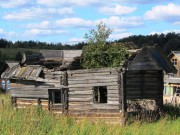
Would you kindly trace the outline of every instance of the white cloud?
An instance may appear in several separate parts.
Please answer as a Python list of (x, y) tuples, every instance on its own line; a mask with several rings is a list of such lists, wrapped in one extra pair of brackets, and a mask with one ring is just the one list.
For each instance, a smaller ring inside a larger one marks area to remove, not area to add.
[(73, 14), (73, 9), (71, 8), (63, 8), (59, 9), (55, 8), (49, 8), (45, 9), (41, 8), (37, 8), (33, 7), (35, 8), (23, 9), (22, 9), (18, 12), (14, 12), (7, 14), (3, 16), (3, 19), (8, 20), (26, 20), (35, 19), (50, 18), (53, 16), (58, 15), (64, 16), (65, 15)]
[(3, 34), (4, 34), (4, 30), (0, 28), (0, 35)]
[(144, 25), (144, 23), (140, 17), (126, 17), (125, 19), (125, 17), (111, 16), (113, 17), (101, 19), (96, 21), (97, 23), (102, 21), (104, 23), (110, 26), (110, 27), (121, 28), (129, 28), (138, 27)]
[[(169, 0), (115, 0), (113, 1), (119, 2), (123, 2), (129, 4), (147, 4), (160, 3), (169, 2)], [(179, 1), (177, 0), (171, 0), (171, 2), (174, 1)]]
[(110, 39), (115, 40), (121, 39), (127, 37), (132, 36), (130, 35), (134, 35), (130, 32), (125, 32), (125, 33), (111, 34), (109, 37)]
[(167, 4), (169, 5), (158, 5), (154, 7), (150, 10), (145, 13), (145, 16), (144, 14), (145, 19), (152, 20), (162, 20), (170, 22), (179, 21), (180, 21), (180, 5), (176, 5), (172, 3)]
[[(70, 44), (74, 44), (82, 42), (86, 41), (85, 40), (84, 38), (78, 38), (74, 37), (74, 38), (69, 39), (67, 43)], [(62, 42), (65, 44), (67, 42)]]
[[(152, 1), (146, 0), (109, 0), (107, 1), (103, 0), (105, 1), (99, 0), (37, 0), (37, 4), (39, 4), (51, 7), (54, 6), (97, 6), (108, 5), (108, 6), (112, 4), (116, 3), (120, 4), (119, 3), (123, 4), (125, 3), (131, 5), (131, 3), (136, 4), (147, 4), (158, 3), (162, 3), (162, 1), (158, 0), (150, 0)], [(163, 2), (169, 1), (167, 0), (163, 0)], [(174, 1), (176, 0), (171, 0)]]
[(133, 12), (137, 9), (135, 7), (131, 7), (119, 5), (116, 4), (115, 7), (104, 7), (100, 8), (100, 12), (105, 14), (112, 15), (117, 15), (128, 14)]
[(120, 29), (116, 28), (116, 30), (115, 28), (113, 32), (110, 36), (109, 39), (114, 40), (116, 40), (127, 37), (132, 35), (133, 34), (126, 29)]
[(63, 30), (55, 30), (45, 29), (47, 30), (41, 29), (29, 29), (31, 30), (26, 30), (23, 35), (28, 36), (48, 36), (57, 35), (57, 34), (59, 35), (64, 34), (62, 35), (67, 34), (68, 34), (68, 32)]
[(113, 32), (118, 33), (127, 32), (127, 29), (119, 29), (117, 28), (113, 30)]
[(92, 5), (96, 5), (100, 4), (100, 0), (52, 0), (54, 1), (50, 0), (37, 0), (37, 3), (42, 5), (51, 6), (85, 6)]
[(40, 29), (47, 29), (51, 27), (51, 25), (50, 21), (46, 20), (39, 23), (35, 23), (37, 24), (34, 23), (31, 23), (24, 25), (26, 28), (31, 29), (39, 28)]
[(7, 35), (5, 36), (10, 37), (17, 37), (18, 35), (16, 32), (12, 31), (9, 32), (5, 34)]
[(180, 25), (180, 21), (176, 21), (172, 24), (176, 25)]
[(55, 22), (56, 26), (61, 27), (70, 27), (83, 28), (90, 27), (95, 24), (94, 23), (94, 22), (90, 20), (85, 20), (81, 18), (67, 18), (59, 20), (58, 20)]
[(13, 37), (13, 38), (17, 36), (18, 34), (16, 32), (12, 31), (8, 32), (1, 28), (0, 29), (0, 36), (4, 38), (9, 38)]
[(32, 3), (28, 0), (1, 0), (0, 7), (7, 8), (11, 8), (23, 6), (27, 4), (28, 4)]
[(129, 17), (125, 18), (123, 17), (121, 18), (117, 16), (113, 16), (109, 18), (104, 18), (96, 20), (87, 20), (80, 18), (67, 18), (59, 20), (56, 21), (55, 24), (57, 27), (66, 27), (83, 28), (91, 28), (100, 23), (101, 22), (102, 22), (109, 26), (113, 28), (130, 28), (142, 26), (145, 23), (143, 23), (141, 18), (137, 17)]

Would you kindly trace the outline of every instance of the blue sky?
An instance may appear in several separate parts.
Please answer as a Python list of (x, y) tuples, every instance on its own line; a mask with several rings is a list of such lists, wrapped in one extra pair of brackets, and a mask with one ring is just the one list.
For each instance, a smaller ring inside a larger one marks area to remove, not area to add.
[(110, 36), (108, 40), (112, 41), (133, 35), (148, 35), (156, 33), (164, 33), (173, 32), (180, 33), (180, 4), (179, 0), (106, 0), (47, 0), (0, 0), (0, 38), (4, 38), (13, 41), (21, 40), (26, 41), (30, 40), (56, 43), (57, 42), (72, 44), (79, 42), (85, 41), (84, 36), (91, 29), (96, 28), (96, 25), (102, 22), (106, 24), (109, 28), (113, 29), (113, 32)]

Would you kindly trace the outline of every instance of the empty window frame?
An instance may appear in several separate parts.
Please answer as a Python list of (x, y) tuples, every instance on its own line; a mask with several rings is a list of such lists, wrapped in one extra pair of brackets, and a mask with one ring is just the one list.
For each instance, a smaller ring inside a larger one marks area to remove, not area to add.
[(177, 59), (172, 59), (172, 62), (175, 67), (177, 64)]
[(62, 102), (62, 91), (60, 90), (50, 90), (49, 93), (50, 102), (51, 100), (53, 104), (61, 104)]
[(107, 87), (105, 86), (97, 86), (93, 88), (94, 96), (94, 103), (107, 103)]

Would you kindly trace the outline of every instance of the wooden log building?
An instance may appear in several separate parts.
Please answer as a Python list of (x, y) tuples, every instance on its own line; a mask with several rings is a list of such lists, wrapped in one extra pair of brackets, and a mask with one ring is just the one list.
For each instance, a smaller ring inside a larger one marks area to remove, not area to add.
[[(127, 112), (147, 110), (155, 110), (162, 109), (163, 103), (163, 72), (170, 73), (176, 73), (176, 70), (168, 59), (164, 55), (158, 46), (149, 47), (147, 46), (142, 48), (132, 60), (127, 62), (127, 66), (116, 68), (85, 69), (61, 71), (57, 68), (59, 70), (50, 69), (40, 66), (36, 69), (36, 73), (28, 69), (26, 73), (25, 69), (21, 72), (17, 69), (16, 74), (11, 76), (11, 78), (15, 78), (17, 87), (11, 87), (10, 94), (12, 98), (12, 105), (17, 108), (35, 105), (40, 105), (43, 109), (47, 109), (56, 113), (64, 114), (75, 117), (79, 119), (86, 117), (96, 119), (100, 118), (108, 122), (114, 123), (121, 122), (124, 115)], [(5, 78), (9, 71), (7, 70), (1, 77)], [(37, 75), (34, 77), (30, 77), (33, 73)], [(26, 65), (26, 69), (30, 66)], [(18, 73), (21, 74), (18, 78)]]

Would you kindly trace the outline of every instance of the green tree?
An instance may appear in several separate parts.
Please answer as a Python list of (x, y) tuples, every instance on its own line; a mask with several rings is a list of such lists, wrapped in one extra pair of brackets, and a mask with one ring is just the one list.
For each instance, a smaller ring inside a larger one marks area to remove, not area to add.
[(87, 44), (92, 45), (105, 45), (107, 41), (107, 38), (108, 40), (110, 34), (112, 33), (112, 29), (108, 28), (104, 23), (100, 22), (101, 23), (97, 25), (97, 30), (93, 29), (89, 30), (89, 34), (86, 33), (85, 35), (85, 39), (87, 39)]
[(112, 32), (112, 30), (106, 26), (106, 25), (101, 22), (98, 26), (97, 24), (97, 30), (93, 29), (89, 31), (89, 34), (85, 34), (85, 38), (87, 39), (87, 43), (88, 45), (83, 47), (82, 60), (82, 66), (85, 68), (93, 68), (110, 67), (119, 67), (124, 60), (125, 59), (129, 56), (129, 54), (124, 46), (122, 46), (118, 44), (113, 43), (111, 44), (107, 44), (107, 40), (109, 36)]

